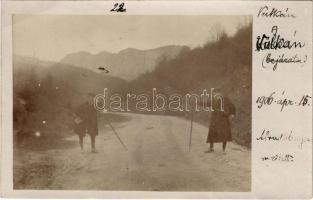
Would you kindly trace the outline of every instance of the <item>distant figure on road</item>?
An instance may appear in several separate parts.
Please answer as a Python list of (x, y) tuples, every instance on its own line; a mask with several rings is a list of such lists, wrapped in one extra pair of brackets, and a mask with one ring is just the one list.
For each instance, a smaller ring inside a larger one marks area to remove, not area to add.
[[(235, 107), (230, 100), (219, 92), (213, 99), (213, 101), (211, 104), (213, 107), (214, 111), (212, 111), (211, 118), (207, 139), (206, 143), (210, 143), (210, 147), (208, 151), (205, 153), (209, 153), (214, 151), (214, 143), (222, 143), (223, 147), (223, 152), (225, 152), (227, 141), (231, 141), (232, 140), (231, 131), (231, 127), (229, 117), (234, 117), (234, 116), (236, 112)], [(221, 98), (223, 103), (223, 107), (221, 107)]]
[(84, 103), (76, 109), (75, 113), (75, 117), (74, 122), (75, 120), (75, 126), (74, 130), (75, 132), (79, 137), (79, 143), (82, 150), (83, 150), (83, 139), (86, 134), (89, 134), (91, 139), (91, 143), (92, 153), (96, 153), (97, 152), (95, 146), (95, 139), (98, 134), (98, 133), (97, 112), (93, 104), (93, 99), (94, 95), (90, 93), (88, 95), (88, 101)]

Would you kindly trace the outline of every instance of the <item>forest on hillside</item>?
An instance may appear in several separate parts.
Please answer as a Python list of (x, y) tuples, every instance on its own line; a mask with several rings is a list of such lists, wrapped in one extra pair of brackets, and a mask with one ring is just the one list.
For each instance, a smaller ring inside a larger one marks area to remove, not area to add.
[[(239, 27), (237, 33), (233, 36), (229, 36), (221, 30), (215, 34), (215, 40), (209, 42), (203, 46), (193, 49), (184, 49), (175, 59), (162, 59), (157, 65), (154, 70), (143, 74), (133, 81), (128, 86), (128, 90), (134, 93), (151, 93), (152, 88), (157, 88), (158, 92), (167, 95), (175, 93), (183, 95), (187, 93), (201, 93), (202, 89), (218, 88), (233, 102), (238, 113), (232, 122), (233, 130), (233, 138), (238, 143), (249, 147), (251, 143), (251, 110), (252, 76), (252, 23)], [(194, 113), (194, 120), (208, 126), (210, 114), (206, 112)], [(162, 114), (181, 115), (187, 117), (191, 117), (190, 113), (174, 113), (168, 111)]]

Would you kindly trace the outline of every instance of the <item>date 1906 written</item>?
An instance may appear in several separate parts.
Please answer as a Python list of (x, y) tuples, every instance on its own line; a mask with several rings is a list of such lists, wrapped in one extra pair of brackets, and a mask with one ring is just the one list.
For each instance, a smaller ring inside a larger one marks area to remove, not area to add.
[(311, 106), (311, 101), (312, 97), (306, 94), (303, 95), (299, 98), (292, 99), (292, 98), (285, 97), (285, 91), (281, 92), (283, 93), (279, 93), (273, 92), (269, 95), (263, 96), (259, 96), (256, 101), (257, 105), (257, 108), (261, 109), (264, 106), (279, 105), (280, 107), (280, 111), (282, 112), (286, 106), (300, 106), (304, 107), (307, 106)]

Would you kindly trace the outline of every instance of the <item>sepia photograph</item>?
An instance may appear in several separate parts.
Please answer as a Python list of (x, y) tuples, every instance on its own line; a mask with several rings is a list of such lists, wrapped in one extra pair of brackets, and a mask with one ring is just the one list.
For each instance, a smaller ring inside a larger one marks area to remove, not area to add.
[(82, 190), (105, 191), (152, 191), (205, 192), (251, 192), (251, 186), (252, 54), (252, 15), (51, 15), (13, 14), (12, 19), (13, 97), (13, 190)]

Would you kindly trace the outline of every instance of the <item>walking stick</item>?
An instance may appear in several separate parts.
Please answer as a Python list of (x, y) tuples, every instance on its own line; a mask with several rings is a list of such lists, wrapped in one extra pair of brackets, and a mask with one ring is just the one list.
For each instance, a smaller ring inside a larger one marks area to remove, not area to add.
[(126, 146), (121, 139), (118, 134), (115, 130), (113, 126), (111, 124), (108, 119), (105, 118), (105, 119), (114, 133), (118, 139), (119, 141), (126, 151), (128, 151), (127, 147)]
[(189, 142), (189, 153), (191, 150), (192, 136), (193, 122), (193, 111), (191, 111), (191, 122), (190, 127)]

